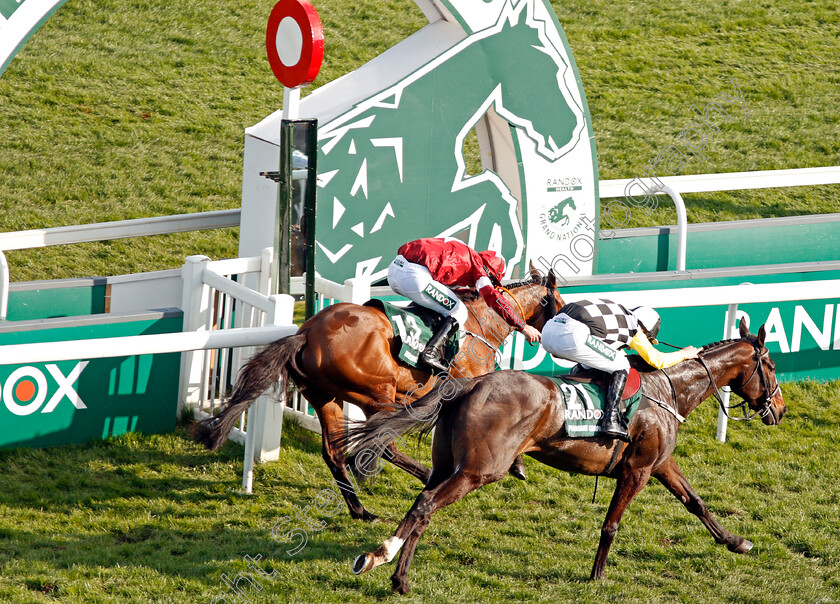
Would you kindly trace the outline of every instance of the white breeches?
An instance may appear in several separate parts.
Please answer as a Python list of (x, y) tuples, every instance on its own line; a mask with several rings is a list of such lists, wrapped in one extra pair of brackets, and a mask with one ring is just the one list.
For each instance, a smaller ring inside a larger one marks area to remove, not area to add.
[(429, 271), (425, 266), (409, 262), (399, 254), (390, 265), (388, 271), (388, 283), (395, 292), (408, 298), (420, 305), (446, 316), (453, 316), (458, 322), (460, 327), (463, 327), (468, 318), (468, 308), (455, 294), (450, 288), (433, 279)]
[(618, 350), (592, 334), (586, 325), (564, 314), (560, 313), (545, 325), (542, 331), (541, 344), (549, 353), (556, 357), (577, 362), (583, 365), (611, 373), (622, 370), (629, 370), (629, 362), (626, 355), (622, 350)]

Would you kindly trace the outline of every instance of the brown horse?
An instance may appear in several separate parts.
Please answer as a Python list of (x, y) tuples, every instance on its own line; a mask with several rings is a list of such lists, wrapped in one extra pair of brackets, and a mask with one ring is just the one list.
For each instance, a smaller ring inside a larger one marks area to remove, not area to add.
[[(464, 327), (467, 333), (461, 350), (454, 360), (448, 375), (436, 379), (423, 370), (410, 367), (396, 359), (400, 344), (387, 317), (377, 308), (346, 303), (329, 306), (304, 322), (296, 334), (274, 342), (252, 358), (242, 370), (231, 398), (220, 415), (193, 425), (193, 439), (213, 450), (222, 444), (238, 420), (255, 398), (281, 380), (288, 390), (290, 378), (316, 412), (322, 428), (322, 455), (344, 497), (352, 517), (356, 519), (373, 520), (377, 517), (364, 509), (347, 474), (342, 448), (333, 444), (342, 438), (344, 427), (342, 400), (358, 405), (367, 417), (378, 411), (393, 411), (407, 397), (416, 398), (430, 391), (436, 384), (451, 378), (472, 377), (492, 371), (495, 366), (497, 349), (512, 330), (484, 301), (474, 290), (463, 290), (459, 292), (469, 310), (469, 318)], [(553, 272), (543, 278), (534, 272), (528, 280), (510, 284), (504, 289), (527, 323), (539, 329), (563, 306)], [(389, 460), (426, 483), (431, 470), (398, 450), (391, 443)]]
[(515, 456), (525, 453), (550, 466), (571, 472), (616, 478), (616, 487), (602, 529), (591, 578), (603, 578), (607, 555), (626, 507), (654, 475), (709, 529), (716, 542), (739, 554), (751, 550), (752, 543), (723, 529), (687, 481), (672, 457), (681, 420), (719, 388), (728, 384), (767, 425), (778, 424), (786, 410), (773, 363), (764, 345), (766, 332), (762, 325), (757, 336), (749, 334), (742, 320), (740, 327), (741, 338), (704, 346), (698, 360), (689, 360), (665, 370), (653, 370), (633, 354), (634, 366), (640, 370), (644, 394), (651, 404), (639, 409), (629, 425), (630, 443), (603, 437), (571, 439), (564, 432), (564, 411), (559, 390), (550, 379), (515, 371), (502, 371), (462, 382), (459, 394), (448, 398), (435, 391), (395, 414), (376, 416), (347, 432), (351, 451), (368, 453), (365, 464), (376, 463), (377, 441), (414, 431), (435, 428), (432, 452), (433, 470), (429, 481), (394, 534), (375, 551), (356, 557), (353, 570), (357, 575), (392, 560), (401, 548), (402, 553), (392, 579), (393, 587), (402, 594), (409, 590), (407, 574), (417, 545), (434, 512), (457, 501), (475, 489), (501, 479)]

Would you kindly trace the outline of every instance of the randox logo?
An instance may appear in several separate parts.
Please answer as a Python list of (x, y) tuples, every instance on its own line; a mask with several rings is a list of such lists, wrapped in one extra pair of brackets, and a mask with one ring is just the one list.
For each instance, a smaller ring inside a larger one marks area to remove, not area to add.
[(575, 177), (567, 177), (565, 178), (548, 178), (546, 188), (547, 192), (553, 192), (574, 191), (583, 190), (582, 179)]
[(586, 342), (587, 346), (599, 353), (603, 356), (611, 360), (614, 360), (616, 356), (616, 351), (600, 340), (590, 334), (587, 338)]
[(586, 226), (580, 211), (579, 204), (573, 196), (567, 196), (560, 201), (547, 206), (539, 215), (539, 224), (546, 237), (550, 240), (565, 240), (573, 237)]
[(566, 411), (566, 419), (574, 421), (599, 421), (603, 416), (603, 411), (599, 409), (585, 409), (581, 408), (577, 409), (572, 408)]
[(433, 298), (435, 301), (449, 310), (455, 307), (455, 301), (451, 298), (430, 284), (425, 287), (424, 292)]
[(2, 398), (7, 409), (13, 414), (19, 416), (27, 416), (37, 412), (46, 413), (52, 413), (65, 396), (76, 409), (83, 409), (87, 408), (73, 386), (90, 361), (80, 361), (67, 376), (54, 364), (46, 364), (45, 368), (57, 388), (47, 400), (50, 388), (50, 381), (41, 369), (33, 366), (23, 366), (16, 369), (11, 373), (2, 386)]

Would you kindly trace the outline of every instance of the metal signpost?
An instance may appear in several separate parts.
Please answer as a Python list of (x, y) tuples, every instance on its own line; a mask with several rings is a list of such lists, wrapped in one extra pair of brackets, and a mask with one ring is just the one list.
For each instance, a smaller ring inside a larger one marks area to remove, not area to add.
[(276, 220), (274, 293), (290, 293), (290, 282), (295, 262), (306, 273), (306, 316), (314, 313), (315, 211), (317, 184), (317, 119), (297, 119), (301, 87), (313, 82), (323, 61), (324, 41), (322, 25), (315, 9), (307, 0), (280, 0), (271, 11), (266, 32), (267, 55), (272, 71), (284, 87), (284, 104), (281, 125), (280, 163), (278, 172), (261, 173), (279, 183)]

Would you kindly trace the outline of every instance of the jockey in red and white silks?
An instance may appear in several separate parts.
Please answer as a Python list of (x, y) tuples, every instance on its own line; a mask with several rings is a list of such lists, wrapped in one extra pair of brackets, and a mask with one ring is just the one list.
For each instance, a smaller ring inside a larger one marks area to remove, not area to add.
[(435, 335), (424, 353), (424, 359), (436, 368), (433, 343), (439, 344), (452, 328), (464, 325), (468, 317), (468, 309), (451, 289), (456, 286), (475, 287), (488, 305), (494, 310), (512, 327), (522, 332), (529, 342), (539, 342), (540, 332), (525, 323), (507, 299), (495, 289), (491, 277), (500, 280), (504, 274), (505, 266), (504, 260), (491, 251), (477, 252), (459, 240), (452, 238), (425, 238), (409, 242), (400, 247), (396, 257), (389, 266), (388, 281), (391, 289), (423, 306), (450, 318)]

